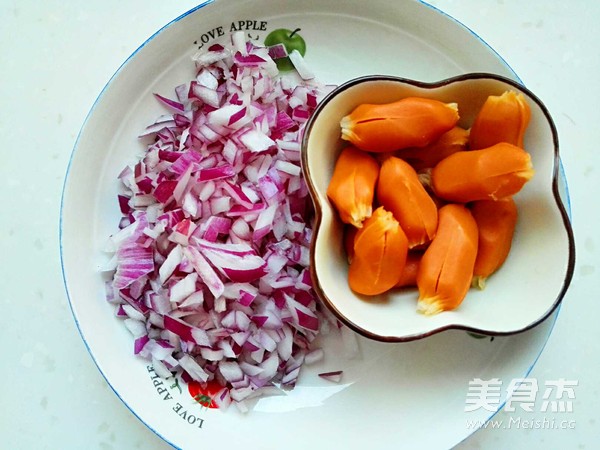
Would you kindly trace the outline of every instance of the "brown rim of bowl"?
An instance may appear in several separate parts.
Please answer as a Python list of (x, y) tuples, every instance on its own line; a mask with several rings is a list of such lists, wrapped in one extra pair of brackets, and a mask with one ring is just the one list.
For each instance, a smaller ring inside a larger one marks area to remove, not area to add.
[[(359, 77), (343, 83), (325, 97), (319, 104), (307, 122), (304, 132), (301, 148), (301, 165), (303, 176), (307, 185), (315, 210), (315, 216), (313, 226), (313, 234), (310, 250), (310, 272), (316, 294), (329, 310), (343, 323), (356, 332), (372, 340), (391, 343), (398, 342), (408, 342), (420, 339), (448, 330), (463, 330), (471, 333), (489, 336), (508, 336), (524, 332), (537, 326), (549, 317), (560, 305), (572, 280), (575, 263), (575, 249), (574, 236), (569, 215), (561, 198), (559, 185), (561, 165), (557, 130), (548, 109), (536, 95), (523, 85), (509, 78), (491, 73), (478, 72), (464, 74), (448, 78), (435, 82), (425, 82), (389, 75), (371, 75)], [(561, 288), (555, 300), (551, 306), (539, 319), (520, 329), (506, 332), (499, 332), (455, 324), (451, 324), (422, 333), (406, 336), (385, 336), (374, 333), (359, 326), (344, 316), (323, 291), (316, 273), (314, 257), (314, 250), (316, 239), (322, 218), (322, 206), (319, 200), (308, 169), (306, 148), (309, 135), (314, 122), (324, 107), (340, 92), (360, 83), (371, 81), (394, 81), (426, 89), (434, 89), (454, 83), (473, 79), (490, 79), (506, 83), (523, 92), (540, 107), (550, 126), (554, 148), (554, 154), (552, 184), (552, 190), (555, 201), (560, 213), (569, 243), (569, 254), (565, 277)], [(569, 197), (567, 189), (567, 202)]]

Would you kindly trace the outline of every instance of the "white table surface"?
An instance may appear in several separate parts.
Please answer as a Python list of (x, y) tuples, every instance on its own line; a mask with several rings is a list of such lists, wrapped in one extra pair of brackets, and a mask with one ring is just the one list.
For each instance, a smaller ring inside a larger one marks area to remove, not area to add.
[[(170, 447), (134, 417), (108, 387), (85, 348), (70, 311), (61, 276), (58, 241), (59, 206), (64, 174), (79, 128), (100, 90), (120, 64), (154, 31), (196, 4), (195, 0), (161, 1), (138, 0), (66, 1), (0, 0), (0, 191), (6, 206), (0, 220), (1, 326), (0, 447), (8, 449), (165, 449)], [(579, 382), (569, 419), (574, 421), (575, 429), (485, 429), (477, 432), (456, 448), (465, 449), (599, 449), (600, 419), (595, 418), (600, 397), (598, 388), (600, 291), (595, 271), (599, 262), (598, 215), (598, 179), (600, 146), (600, 26), (600, 2), (581, 0), (566, 2), (542, 0), (438, 0), (430, 2), (471, 28), (503, 56), (530, 89), (543, 99), (555, 119), (561, 142), (562, 157), (570, 189), (573, 219), (578, 252), (575, 274), (552, 335), (531, 375), (541, 383), (562, 378)], [(525, 414), (527, 420), (565, 418), (564, 414), (536, 411)], [(502, 410), (495, 418), (508, 422), (513, 415)]]

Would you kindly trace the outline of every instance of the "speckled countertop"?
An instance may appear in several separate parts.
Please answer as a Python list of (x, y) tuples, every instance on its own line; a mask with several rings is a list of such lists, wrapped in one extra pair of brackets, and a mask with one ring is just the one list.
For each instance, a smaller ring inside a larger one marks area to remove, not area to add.
[[(59, 206), (64, 174), (77, 133), (95, 98), (115, 70), (152, 32), (195, 5), (193, 0), (153, 2), (139, 0), (63, 1), (1, 0), (0, 5), (0, 137), (0, 183), (3, 201), (7, 203), (0, 222), (0, 272), (4, 287), (1, 299), (2, 378), (0, 418), (1, 447), (9, 449), (165, 449), (170, 447), (134, 417), (109, 388), (92, 361), (80, 337), (69, 308), (61, 274), (58, 243)], [(600, 59), (598, 55), (600, 3), (582, 0), (566, 2), (503, 0), (483, 2), (472, 0), (438, 0), (430, 2), (474, 30), (504, 58), (527, 85), (543, 99), (553, 115), (559, 132), (564, 166), (569, 183), (578, 256), (574, 278), (552, 335), (531, 376), (542, 382), (562, 379), (578, 381), (570, 414), (535, 411), (526, 414), (527, 421), (570, 419), (575, 426), (562, 430), (544, 427), (480, 430), (458, 446), (462, 449), (598, 449), (600, 422), (595, 416), (600, 398), (598, 387), (600, 348), (597, 344), (600, 290), (595, 271), (599, 262), (598, 219), (598, 184), (600, 128)], [(512, 414), (503, 410), (495, 418), (509, 422)]]

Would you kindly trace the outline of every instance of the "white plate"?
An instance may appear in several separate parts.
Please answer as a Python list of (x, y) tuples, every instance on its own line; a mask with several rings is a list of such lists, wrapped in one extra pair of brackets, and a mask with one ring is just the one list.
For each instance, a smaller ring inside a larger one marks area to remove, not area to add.
[[(537, 328), (512, 337), (476, 339), (461, 331), (448, 331), (414, 343), (386, 344), (359, 339), (360, 354), (351, 360), (343, 356), (338, 338), (323, 339), (326, 356), (323, 362), (303, 369), (297, 387), (286, 396), (260, 399), (251, 413), (244, 416), (231, 407), (227, 412), (203, 408), (185, 390), (153, 379), (146, 363), (132, 356), (132, 337), (104, 300), (104, 286), (99, 270), (106, 258), (103, 252), (107, 237), (115, 231), (120, 215), (116, 199), (118, 173), (144, 149), (136, 135), (163, 112), (151, 93), (170, 93), (175, 85), (190, 80), (194, 71), (190, 58), (204, 39), (221, 29), (225, 34), (242, 23), (252, 37), (262, 40), (276, 28), (300, 28), (307, 45), (306, 60), (322, 81), (336, 84), (357, 76), (377, 73), (433, 81), (466, 72), (481, 71), (517, 78), (503, 60), (477, 36), (445, 14), (419, 1), (357, 0), (344, 1), (218, 0), (184, 14), (149, 39), (126, 61), (103, 90), (85, 122), (72, 155), (64, 188), (61, 212), (61, 255), (66, 289), (77, 325), (98, 368), (124, 404), (152, 430), (178, 448), (216, 447), (262, 449), (328, 447), (349, 449), (384, 448), (447, 448), (459, 443), (475, 430), (466, 426), (466, 420), (486, 420), (491, 414), (484, 409), (464, 412), (468, 382), (474, 378), (503, 380), (506, 387), (511, 379), (528, 375), (550, 334), (557, 312)], [(337, 384), (318, 378), (318, 372), (344, 370), (343, 380)]]

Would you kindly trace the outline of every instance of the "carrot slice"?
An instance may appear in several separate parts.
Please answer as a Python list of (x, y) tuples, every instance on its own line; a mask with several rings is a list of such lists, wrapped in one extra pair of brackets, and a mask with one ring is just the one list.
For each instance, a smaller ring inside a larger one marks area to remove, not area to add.
[(513, 195), (520, 191), (524, 184), (531, 179), (534, 174), (530, 155), (522, 148), (506, 143), (500, 143), (484, 149), (458, 152), (449, 156), (437, 164), (431, 172), (432, 188), (437, 196), (447, 201), (463, 203), (479, 200), (491, 199), (495, 200)]
[(408, 248), (407, 239), (399, 224), (394, 218), (391, 212), (386, 211), (383, 207), (378, 207), (370, 218), (366, 219), (362, 228), (358, 230), (354, 240), (354, 255), (349, 267), (348, 280), (351, 289), (359, 294), (370, 295), (380, 294), (390, 289), (398, 283), (405, 264)]
[(409, 251), (407, 255), (406, 262), (399, 281), (395, 286), (396, 288), (404, 287), (408, 287), (417, 286), (417, 277), (418, 269), (424, 252), (418, 251)]
[(340, 121), (342, 139), (348, 140), (357, 147), (362, 150), (374, 152), (386, 152), (411, 147), (423, 147), (437, 140), (441, 135), (455, 126), (459, 118), (457, 104), (449, 104), (436, 100), (417, 97), (408, 97), (395, 102), (383, 104), (361, 104)]
[(512, 91), (508, 91), (498, 96), (489, 96), (479, 111), (470, 130), (469, 147), (473, 150), (486, 148), (501, 142), (506, 142), (524, 148), (523, 142), (525, 133), (531, 118), (531, 110), (523, 94)]
[(344, 249), (346, 253), (348, 263), (351, 263), (354, 256), (354, 240), (358, 230), (359, 229), (351, 225), (345, 225), (343, 231), (343, 237)]
[(349, 145), (341, 152), (336, 162), (332, 178), (328, 186), (327, 195), (336, 208), (343, 223), (351, 224), (358, 228), (362, 227), (362, 222), (371, 215), (376, 182), (379, 174), (379, 164), (372, 156)]
[(432, 315), (444, 311), (455, 309), (461, 304), (470, 288), (478, 244), (478, 231), (476, 222), (470, 212), (465, 206), (457, 204), (449, 204), (442, 207), (439, 211), (439, 223), (437, 233), (430, 245), (424, 252), (417, 275), (417, 282), (419, 293), (417, 311), (426, 315)]
[(507, 258), (511, 248), (518, 212), (513, 198), (509, 197), (498, 201), (484, 200), (475, 202), (469, 207), (478, 226), (479, 233), (477, 258), (475, 262), (474, 271), (473, 285), (481, 289), (485, 287), (486, 279), (500, 268)]
[(445, 133), (438, 139), (431, 144), (421, 148), (416, 147), (404, 149), (398, 152), (397, 156), (408, 162), (414, 169), (418, 171), (434, 167), (438, 162), (456, 152), (466, 150), (469, 138), (469, 131), (457, 126)]
[(435, 234), (438, 218), (438, 211), (435, 203), (422, 185), (416, 172), (409, 164), (397, 157), (389, 157), (382, 164), (376, 189), (377, 199), (387, 210), (392, 212), (406, 234), (410, 248), (429, 242)]

